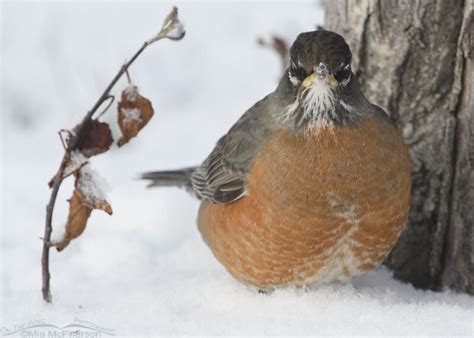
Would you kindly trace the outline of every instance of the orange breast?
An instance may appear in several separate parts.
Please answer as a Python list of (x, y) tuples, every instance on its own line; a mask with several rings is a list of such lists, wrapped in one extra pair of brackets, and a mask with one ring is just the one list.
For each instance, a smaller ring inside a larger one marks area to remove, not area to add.
[(282, 130), (275, 133), (253, 165), (246, 183), (247, 195), (236, 202), (226, 205), (203, 202), (199, 213), (198, 224), (203, 237), (217, 258), (235, 278), (244, 283), (264, 287), (287, 285), (304, 285), (345, 279), (372, 269), (383, 260), (395, 243), (407, 219), (410, 199), (410, 164), (407, 149), (399, 133), (390, 123), (379, 117), (373, 117), (357, 127), (324, 129), (303, 136)]

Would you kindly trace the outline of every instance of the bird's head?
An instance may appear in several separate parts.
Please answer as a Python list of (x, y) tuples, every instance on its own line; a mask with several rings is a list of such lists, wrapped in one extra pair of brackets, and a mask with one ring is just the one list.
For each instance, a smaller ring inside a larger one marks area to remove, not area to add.
[(352, 55), (349, 47), (341, 35), (325, 30), (318, 30), (311, 32), (301, 33), (293, 44), (290, 50), (290, 63), (288, 71), (288, 75), (293, 85), (308, 88), (315, 84), (322, 82), (333, 88), (340, 86), (346, 86), (350, 80), (351, 76), (351, 59)]
[(349, 86), (354, 77), (351, 68), (351, 59), (352, 55), (349, 47), (342, 36), (333, 32), (322, 30), (301, 33), (293, 44), (290, 50), (290, 61), (286, 76), (287, 76), (295, 99), (285, 112), (284, 118), (291, 121), (297, 127), (332, 126), (346, 118), (352, 108), (343, 101), (344, 93)]

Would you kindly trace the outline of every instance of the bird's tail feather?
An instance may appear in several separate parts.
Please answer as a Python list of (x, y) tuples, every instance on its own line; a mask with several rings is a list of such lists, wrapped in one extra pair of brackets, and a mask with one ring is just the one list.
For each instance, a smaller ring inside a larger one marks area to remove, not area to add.
[(192, 189), (191, 180), (191, 175), (195, 168), (194, 167), (176, 170), (164, 171), (156, 171), (143, 173), (141, 176), (141, 179), (150, 180), (148, 187), (168, 187), (172, 186), (183, 187), (187, 189)]

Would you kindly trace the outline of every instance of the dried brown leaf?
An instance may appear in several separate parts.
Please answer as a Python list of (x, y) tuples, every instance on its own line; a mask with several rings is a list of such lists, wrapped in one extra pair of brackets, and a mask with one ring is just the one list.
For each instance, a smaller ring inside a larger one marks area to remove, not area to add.
[(69, 213), (67, 222), (65, 230), (65, 235), (62, 241), (54, 244), (54, 245), (58, 251), (62, 251), (66, 247), (68, 246), (71, 240), (76, 238), (82, 234), (86, 226), (89, 217), (92, 211), (90, 207), (83, 203), (84, 197), (80, 191), (74, 190), (73, 194), (69, 202)]
[[(108, 124), (104, 122), (100, 122), (96, 120), (91, 120), (88, 124), (83, 134), (77, 144), (76, 147), (84, 156), (89, 157), (106, 152), (110, 147), (113, 141), (112, 133)], [(76, 133), (81, 125), (78, 125), (73, 129)]]
[(118, 122), (122, 135), (116, 144), (120, 147), (129, 142), (129, 140), (136, 136), (139, 132), (148, 122), (152, 117), (154, 113), (151, 102), (146, 98), (140, 95), (136, 86), (130, 85), (122, 92), (121, 100), (118, 105)]
[(110, 215), (112, 214), (112, 209), (109, 203), (107, 202), (104, 190), (105, 182), (101, 182), (102, 178), (88, 165), (84, 165), (76, 174), (75, 189), (81, 193), (82, 201), (87, 206), (92, 209), (102, 210), (106, 212)]
[(71, 198), (69, 201), (69, 213), (65, 229), (65, 237), (59, 242), (52, 244), (59, 252), (69, 245), (70, 241), (80, 236), (85, 229), (92, 210), (96, 209), (106, 211), (110, 216), (112, 213), (112, 208), (110, 205), (96, 188), (95, 186), (97, 183), (91, 173), (90, 169), (85, 166), (81, 167), (79, 171), (75, 172), (76, 179), (75, 184), (75, 189)]
[(114, 214), (112, 208), (109, 203), (105, 200), (96, 201), (94, 204), (90, 203), (86, 198), (83, 202), (86, 206), (92, 209), (102, 210), (103, 211), (110, 215)]

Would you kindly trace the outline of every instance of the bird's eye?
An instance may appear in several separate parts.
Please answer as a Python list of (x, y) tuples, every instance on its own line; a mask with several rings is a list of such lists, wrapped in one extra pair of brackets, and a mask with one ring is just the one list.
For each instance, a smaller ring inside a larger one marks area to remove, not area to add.
[(344, 81), (347, 85), (348, 80), (350, 80), (351, 71), (351, 67), (350, 64), (348, 64), (342, 67), (338, 70), (334, 72), (333, 73), (334, 78), (340, 83), (343, 83), (345, 86)]
[(301, 67), (299, 67), (292, 59), (290, 62), (289, 72), (289, 76), (298, 80), (299, 81), (303, 81), (308, 75), (306, 71)]

